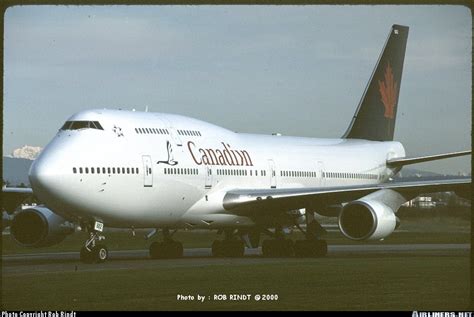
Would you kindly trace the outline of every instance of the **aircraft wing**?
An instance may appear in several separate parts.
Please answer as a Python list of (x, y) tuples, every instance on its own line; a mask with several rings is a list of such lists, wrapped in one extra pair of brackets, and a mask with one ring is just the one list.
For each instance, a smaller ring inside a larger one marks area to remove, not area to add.
[(5, 210), (9, 213), (13, 212), (24, 200), (33, 195), (33, 190), (30, 188), (8, 188), (4, 187), (6, 188), (2, 188), (2, 209)]
[(424, 193), (429, 193), (447, 191), (453, 191), (460, 196), (464, 198), (470, 199), (471, 193), (471, 178), (463, 179), (435, 180), (401, 182), (393, 182), (374, 185), (349, 186), (341, 187), (307, 188), (275, 189), (251, 189), (247, 190), (239, 189), (228, 191), (224, 197), (223, 206), (227, 211), (238, 214), (249, 214), (254, 212), (271, 211), (283, 211), (294, 210), (304, 208), (312, 208), (316, 210), (322, 206), (334, 205), (343, 203), (358, 199), (378, 190), (385, 189), (390, 189), (399, 193), (408, 201)]

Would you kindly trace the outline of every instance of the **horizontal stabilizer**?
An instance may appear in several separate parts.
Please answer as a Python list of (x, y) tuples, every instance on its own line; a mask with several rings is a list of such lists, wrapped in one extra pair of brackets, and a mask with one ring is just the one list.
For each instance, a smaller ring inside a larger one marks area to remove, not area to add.
[(388, 167), (401, 167), (405, 165), (407, 165), (442, 159), (461, 156), (467, 155), (471, 154), (472, 151), (458, 151), (460, 152), (456, 152), (441, 154), (427, 156), (412, 158), (396, 158), (388, 160), (387, 161), (386, 163)]

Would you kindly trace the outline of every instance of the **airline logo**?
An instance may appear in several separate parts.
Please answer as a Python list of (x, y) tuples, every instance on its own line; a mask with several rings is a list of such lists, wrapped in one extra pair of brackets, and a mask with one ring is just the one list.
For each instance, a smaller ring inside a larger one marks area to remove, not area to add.
[(381, 96), (381, 100), (385, 108), (384, 117), (390, 119), (394, 119), (394, 108), (396, 103), (397, 97), (397, 91), (398, 83), (394, 82), (394, 77), (390, 63), (388, 63), (385, 72), (384, 77), (384, 81), (379, 81), (379, 91)]
[(246, 150), (233, 150), (230, 145), (223, 142), (221, 142), (222, 148), (220, 149), (209, 149), (197, 148), (194, 142), (190, 141), (187, 144), (188, 149), (194, 161), (198, 165), (211, 165), (234, 166), (253, 166), (252, 160), (249, 154)]
[(178, 164), (178, 161), (175, 160), (173, 156), (173, 153), (171, 144), (168, 140), (166, 145), (167, 149), (167, 154), (168, 156), (166, 161), (158, 161), (157, 164), (161, 164), (160, 163), (169, 165), (173, 166)]

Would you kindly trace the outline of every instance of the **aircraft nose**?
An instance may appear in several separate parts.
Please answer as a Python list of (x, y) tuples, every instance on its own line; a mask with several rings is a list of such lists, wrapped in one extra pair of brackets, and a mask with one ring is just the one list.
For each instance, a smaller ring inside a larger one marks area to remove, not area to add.
[(52, 193), (58, 187), (60, 179), (57, 168), (55, 161), (50, 154), (43, 152), (32, 164), (29, 171), (29, 177), (30, 183), (36, 195), (38, 195), (40, 199), (44, 199)]

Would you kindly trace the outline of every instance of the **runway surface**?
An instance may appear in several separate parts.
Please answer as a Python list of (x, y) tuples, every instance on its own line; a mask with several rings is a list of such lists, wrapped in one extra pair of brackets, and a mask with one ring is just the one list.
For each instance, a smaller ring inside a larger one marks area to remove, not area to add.
[[(216, 265), (253, 265), (275, 263), (284, 263), (306, 261), (324, 262), (324, 258), (309, 259), (295, 258), (266, 258), (261, 255), (261, 248), (255, 249), (246, 249), (245, 256), (240, 258), (212, 258), (210, 248), (184, 249), (184, 257), (179, 259), (151, 260), (148, 255), (148, 250), (135, 250), (109, 251), (109, 261), (99, 264), (84, 264), (79, 261), (79, 252), (68, 252), (6, 255), (2, 255), (2, 275), (18, 275), (41, 274), (64, 272), (89, 271), (129, 270), (209, 266)], [(430, 256), (469, 256), (470, 244), (402, 244), (398, 245), (328, 245), (328, 257), (350, 258), (355, 257), (361, 258), (378, 257)]]

